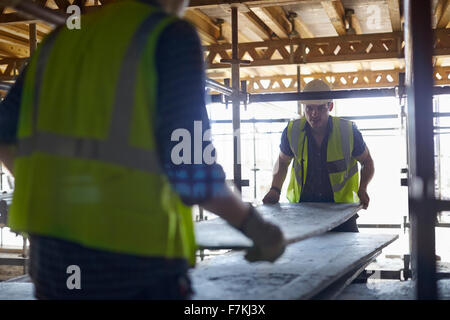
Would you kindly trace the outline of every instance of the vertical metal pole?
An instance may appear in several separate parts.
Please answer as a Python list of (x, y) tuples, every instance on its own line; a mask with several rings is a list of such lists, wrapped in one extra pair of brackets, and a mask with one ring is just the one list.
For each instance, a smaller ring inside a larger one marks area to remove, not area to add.
[(432, 64), (433, 36), (431, 24), (431, 2), (425, 1), (404, 0), (405, 14), (405, 48), (408, 120), (409, 162), (409, 207), (411, 223), (410, 233), (412, 249), (411, 253), (413, 276), (415, 283), (416, 299), (437, 299), (436, 279), (435, 234), (436, 208), (434, 204), (435, 181), (434, 166), (433, 108), (432, 104), (433, 74)]
[(241, 182), (241, 161), (240, 144), (241, 140), (240, 131), (240, 95), (239, 97), (240, 89), (240, 71), (238, 49), (238, 7), (231, 7), (232, 21), (232, 59), (233, 61), (231, 66), (232, 76), (232, 88), (233, 92), (232, 97), (232, 116), (233, 132), (234, 166), (234, 183), (241, 194), (242, 187)]
[(34, 23), (30, 23), (29, 26), (29, 36), (30, 44), (29, 42), (30, 48), (30, 56), (32, 56), (37, 46), (37, 33), (36, 24)]
[[(231, 79), (227, 78), (225, 79), (224, 80), (224, 85), (228, 87), (230, 87), (230, 80)], [(225, 108), (228, 109), (228, 102), (229, 100), (227, 96), (225, 96)]]
[[(301, 75), (300, 70), (301, 72), (300, 65), (297, 65), (297, 92), (300, 93), (301, 91)], [(300, 101), (297, 101), (298, 109), (298, 113), (301, 117), (303, 114), (302, 105)]]
[[(442, 191), (441, 165), (441, 143), (440, 134), (438, 133), (434, 135), (436, 144), (436, 149), (435, 147), (437, 163), (436, 167), (437, 179), (437, 196), (436, 194), (437, 199), (441, 199)], [(435, 106), (434, 110), (438, 115), (440, 111), (440, 103), (439, 96), (435, 96), (437, 97), (434, 97), (434, 106)], [(440, 127), (440, 117), (438, 116), (434, 118), (434, 122), (435, 127)]]

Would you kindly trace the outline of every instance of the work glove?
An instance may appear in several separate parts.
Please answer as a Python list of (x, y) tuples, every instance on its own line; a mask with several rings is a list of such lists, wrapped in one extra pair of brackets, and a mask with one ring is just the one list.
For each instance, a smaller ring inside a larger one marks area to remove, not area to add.
[(273, 262), (282, 255), (285, 249), (285, 240), (281, 229), (276, 225), (264, 220), (258, 212), (251, 205), (249, 214), (245, 219), (240, 229), (246, 236), (253, 240), (254, 246), (248, 250), (245, 259), (250, 262), (263, 261)]

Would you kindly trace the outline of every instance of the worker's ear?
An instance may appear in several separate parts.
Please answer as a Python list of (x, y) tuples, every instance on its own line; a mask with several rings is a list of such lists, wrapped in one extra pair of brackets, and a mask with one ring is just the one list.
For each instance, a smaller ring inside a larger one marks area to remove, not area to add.
[(328, 104), (328, 108), (329, 112), (331, 112), (334, 106), (333, 102), (329, 102)]

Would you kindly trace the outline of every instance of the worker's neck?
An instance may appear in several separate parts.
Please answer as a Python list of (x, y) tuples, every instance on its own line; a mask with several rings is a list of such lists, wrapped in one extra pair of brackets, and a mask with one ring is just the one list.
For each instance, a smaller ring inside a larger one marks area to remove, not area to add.
[(323, 125), (325, 126), (317, 127), (315, 128), (311, 127), (312, 134), (316, 136), (324, 136), (326, 134), (327, 130), (327, 124)]

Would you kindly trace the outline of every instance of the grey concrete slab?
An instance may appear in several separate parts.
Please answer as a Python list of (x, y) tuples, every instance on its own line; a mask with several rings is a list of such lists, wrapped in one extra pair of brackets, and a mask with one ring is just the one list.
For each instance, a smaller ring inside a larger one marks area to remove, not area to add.
[(372, 262), (380, 252), (376, 252), (373, 256), (356, 268), (350, 271), (339, 279), (310, 299), (317, 300), (334, 300), (347, 286), (351, 284), (354, 279), (356, 279), (361, 272), (364, 271), (368, 264)]
[(5, 282), (0, 282), (0, 300), (35, 300), (34, 293), (34, 287), (32, 283)]
[(232, 252), (212, 258), (198, 265), (191, 273), (195, 294), (194, 299), (204, 299), (208, 300), (219, 299), (243, 300), (252, 299), (283, 299), (287, 300), (296, 299), (309, 299), (353, 269), (359, 266), (370, 258), (377, 252), (399, 237), (395, 235), (375, 235), (355, 233), (329, 233), (314, 237), (292, 244), (286, 248), (286, 252), (274, 263), (265, 262), (251, 263), (244, 260), (244, 252)]
[[(352, 284), (345, 288), (341, 294), (335, 299), (340, 300), (411, 300), (415, 299), (413, 281), (381, 280), (375, 282), (371, 282), (364, 284)], [(441, 300), (450, 300), (450, 279), (444, 279), (437, 282), (438, 286), (439, 298)]]
[[(257, 208), (264, 218), (280, 226), (284, 233), (288, 243), (300, 241), (326, 232), (343, 223), (356, 214), (360, 208), (358, 204), (346, 203), (283, 203), (274, 205), (262, 205)], [(207, 249), (238, 249), (247, 248), (252, 246), (252, 241), (247, 238), (240, 232), (228, 224), (223, 219), (219, 219), (197, 222), (195, 226), (197, 244), (202, 248)]]

